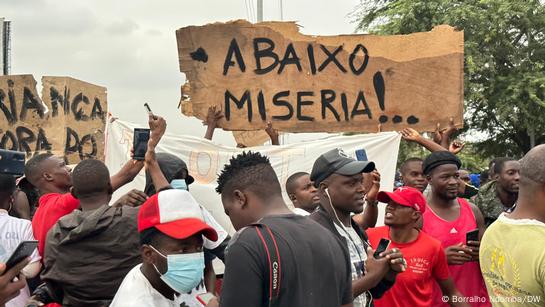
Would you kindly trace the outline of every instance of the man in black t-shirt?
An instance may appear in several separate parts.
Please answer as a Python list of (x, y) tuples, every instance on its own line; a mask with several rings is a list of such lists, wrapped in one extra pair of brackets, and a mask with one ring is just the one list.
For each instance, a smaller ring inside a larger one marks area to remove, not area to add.
[[(290, 306), (311, 306), (315, 307), (352, 306), (352, 295), (348, 251), (341, 241), (317, 223), (307, 218), (293, 214), (286, 205), (282, 197), (280, 183), (268, 159), (259, 153), (246, 152), (231, 159), (218, 178), (218, 186), (216, 190), (221, 196), (225, 211), (238, 231), (232, 239), (227, 250), (225, 274), (219, 306), (229, 307)], [(269, 298), (275, 298), (275, 302), (269, 305)]]

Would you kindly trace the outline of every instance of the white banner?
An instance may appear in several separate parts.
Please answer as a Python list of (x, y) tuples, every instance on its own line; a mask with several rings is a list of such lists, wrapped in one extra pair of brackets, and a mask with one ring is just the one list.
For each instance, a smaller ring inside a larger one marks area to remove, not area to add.
[[(341, 148), (348, 154), (355, 158), (357, 150), (364, 149), (369, 160), (374, 161), (378, 170), (381, 174), (381, 189), (389, 191), (393, 189), (394, 179), (400, 141), (400, 135), (394, 131), (381, 133), (349, 136), (336, 136), (314, 141), (310, 141), (278, 146), (263, 146), (250, 148), (254, 151), (258, 151), (269, 157), (272, 165), (281, 183), (283, 194), (287, 204), (292, 206), (284, 190), (286, 180), (291, 174), (301, 171), (310, 173), (314, 162), (318, 156), (333, 148)], [(202, 205), (208, 209), (223, 227), (231, 233), (235, 231), (224, 212), (220, 197), (215, 191), (217, 176), (231, 157), (249, 148), (242, 149), (218, 145), (206, 139), (182, 135), (166, 134), (161, 141), (156, 152), (168, 152), (180, 157), (188, 166), (190, 174), (195, 178), (195, 182), (190, 185), (190, 192)], [(129, 159), (132, 146), (134, 128), (143, 128), (121, 120), (116, 120), (112, 123), (108, 123), (107, 128), (105, 161), (112, 175), (116, 173)], [(114, 200), (134, 188), (143, 190), (145, 183), (144, 170), (133, 182), (119, 189), (114, 195)], [(383, 225), (384, 206), (381, 205), (377, 225)]]

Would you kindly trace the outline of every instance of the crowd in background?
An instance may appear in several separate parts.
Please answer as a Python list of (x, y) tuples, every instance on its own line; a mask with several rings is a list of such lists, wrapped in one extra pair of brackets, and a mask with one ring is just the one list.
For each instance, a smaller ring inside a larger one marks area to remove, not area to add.
[[(217, 177), (217, 188), (224, 210), (237, 232), (232, 237), (192, 195), (191, 185), (196, 183), (184, 161), (174, 155), (154, 151), (167, 129), (163, 118), (151, 115), (149, 119), (150, 136), (144, 160), (129, 160), (117, 174), (111, 174), (103, 162), (93, 159), (84, 160), (71, 169), (62, 158), (46, 153), (36, 155), (26, 162), (24, 178), (0, 174), (0, 260), (5, 261), (22, 241), (38, 240), (38, 248), (31, 256), (9, 269), (0, 263), (0, 305), (13, 306), (316, 306), (511, 306), (515, 304), (538, 306), (545, 304), (545, 252), (542, 247), (545, 236), (545, 145), (538, 145), (521, 158), (499, 157), (490, 161), (488, 170), (476, 175), (468, 172), (457, 155), (464, 147), (463, 143), (453, 139), (454, 125), (436, 132), (431, 140), (408, 128), (400, 132), (405, 141), (419, 144), (431, 151), (424, 159), (415, 157), (401, 161), (393, 192), (380, 191), (380, 171), (373, 162), (353, 159), (340, 148), (320, 154), (309, 171), (293, 173), (286, 181), (284, 190), (292, 204), (286, 204), (280, 182), (267, 157), (255, 151), (246, 151), (231, 158)], [(132, 181), (143, 168), (146, 175), (146, 185), (140, 190), (132, 190), (112, 203), (112, 193)], [(205, 138), (211, 140), (222, 113), (210, 108)], [(220, 288), (212, 263), (216, 257), (226, 265)], [(273, 145), (279, 145), (278, 134), (270, 125), (266, 129)], [(379, 202), (385, 205), (384, 221), (378, 221)]]

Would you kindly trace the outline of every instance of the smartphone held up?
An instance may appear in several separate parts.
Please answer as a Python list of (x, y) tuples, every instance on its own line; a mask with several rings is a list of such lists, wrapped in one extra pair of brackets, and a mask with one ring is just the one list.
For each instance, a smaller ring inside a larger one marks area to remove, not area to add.
[(133, 132), (133, 159), (141, 161), (144, 160), (147, 149), (148, 143), (150, 136), (150, 129), (142, 128), (135, 128)]

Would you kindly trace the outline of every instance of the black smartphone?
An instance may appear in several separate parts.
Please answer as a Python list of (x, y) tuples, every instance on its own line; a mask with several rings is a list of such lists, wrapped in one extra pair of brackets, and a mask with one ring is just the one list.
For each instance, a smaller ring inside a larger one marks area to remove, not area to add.
[(21, 176), (24, 174), (25, 160), (25, 154), (26, 153), (22, 152), (0, 149), (0, 174), (7, 174), (17, 176)]
[(17, 247), (6, 262), (6, 268), (5, 272), (12, 268), (13, 267), (26, 258), (32, 255), (32, 254), (36, 249), (38, 245), (38, 241), (22, 241)]
[(479, 241), (479, 229), (475, 229), (475, 230), (470, 231), (466, 233), (466, 244), (470, 241)]
[(391, 241), (387, 239), (383, 238), (381, 238), (379, 243), (373, 255), (375, 259), (377, 259), (381, 258), (380, 255), (383, 252), (387, 250)]
[(136, 160), (144, 160), (145, 155), (147, 150), (147, 146), (150, 136), (150, 129), (140, 128), (136, 128), (134, 129), (133, 140), (133, 159)]
[(472, 185), (471, 185), (464, 182), (465, 186), (463, 195), (459, 196), (463, 198), (469, 199), (474, 196), (478, 194), (479, 191), (480, 190)]

